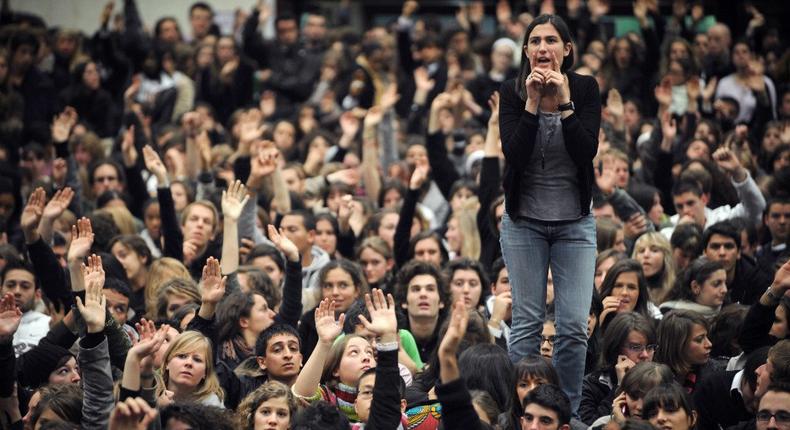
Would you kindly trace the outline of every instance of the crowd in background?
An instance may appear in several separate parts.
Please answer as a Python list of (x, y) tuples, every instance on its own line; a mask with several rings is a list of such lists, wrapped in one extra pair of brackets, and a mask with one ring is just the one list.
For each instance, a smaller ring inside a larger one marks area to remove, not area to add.
[[(634, 0), (626, 15), (613, 16), (609, 0), (467, 2), (441, 16), (422, 12), (417, 1), (404, 1), (400, 15), (380, 25), (352, 28), (353, 3), (342, 0), (330, 10), (271, 8), (266, 0), (236, 14), (231, 34), (222, 34), (214, 20), (216, 4), (196, 2), (186, 12), (188, 29), (171, 16), (144, 23), (134, 0), (106, 3), (96, 33), (49, 27), (39, 16), (13, 11), (4, 0), (0, 14), (0, 417), (3, 428), (92, 429), (509, 429), (790, 428), (790, 57), (777, 20), (744, 1), (735, 22), (719, 22), (703, 0)], [(499, 116), (500, 89), (518, 80), (528, 26), (540, 14), (561, 15), (572, 33), (571, 71), (596, 78), (603, 106), (594, 171), (593, 208), (598, 236), (594, 291), (588, 321), (585, 371), (579, 408), (574, 410), (551, 360), (555, 341), (554, 294), (550, 271), (540, 354), (512, 363), (508, 356), (513, 302), (498, 235), (504, 207)]]

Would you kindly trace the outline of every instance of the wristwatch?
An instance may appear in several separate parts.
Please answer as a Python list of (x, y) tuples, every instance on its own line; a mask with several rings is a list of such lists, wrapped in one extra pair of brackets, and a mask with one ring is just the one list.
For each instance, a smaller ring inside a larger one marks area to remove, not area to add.
[(561, 112), (570, 110), (571, 111), (575, 111), (575, 106), (573, 102), (574, 101), (571, 101), (565, 104), (560, 104), (557, 109)]

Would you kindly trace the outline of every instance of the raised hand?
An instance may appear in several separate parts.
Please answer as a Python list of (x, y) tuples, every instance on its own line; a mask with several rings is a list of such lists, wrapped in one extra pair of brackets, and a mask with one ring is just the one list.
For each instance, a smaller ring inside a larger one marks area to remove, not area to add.
[(669, 152), (674, 141), (677, 135), (677, 125), (676, 121), (668, 110), (665, 110), (661, 116), (661, 128), (663, 137), (662, 148), (665, 152)]
[(421, 91), (427, 93), (433, 90), (435, 86), (435, 80), (431, 79), (427, 70), (425, 67), (419, 67), (415, 69), (413, 74), (416, 88), (417, 91)]
[(452, 355), (454, 357), (457, 352), (460, 343), (466, 332), (469, 319), (469, 313), (463, 300), (458, 300), (453, 306), (450, 323), (439, 347), (439, 354), (446, 356)]
[(69, 206), (75, 194), (73, 190), (69, 187), (57, 191), (50, 201), (45, 206), (42, 217), (48, 220), (53, 220), (59, 217)]
[(366, 306), (371, 318), (370, 322), (364, 315), (360, 315), (360, 321), (366, 329), (379, 336), (390, 335), (394, 340), (397, 335), (397, 321), (393, 296), (389, 294), (385, 297), (384, 293), (379, 289), (373, 289), (372, 294), (365, 294), (365, 300)]
[(225, 286), (227, 277), (222, 277), (219, 259), (218, 261), (215, 257), (209, 257), (203, 269), (201, 281), (201, 287), (202, 291), (201, 298), (202, 305), (211, 304), (215, 305), (221, 301), (225, 293)]
[(672, 100), (672, 89), (671, 80), (667, 77), (663, 78), (659, 85), (655, 87), (654, 96), (657, 101), (659, 105), (665, 108), (671, 104)]
[(398, 89), (397, 84), (391, 82), (387, 87), (383, 93), (380, 100), (379, 105), (384, 113), (385, 112), (392, 108), (398, 101), (400, 98), (400, 94), (398, 93)]
[(135, 126), (131, 124), (124, 133), (122, 142), (121, 147), (122, 156), (125, 167), (132, 167), (137, 162), (138, 156), (138, 152), (135, 146)]
[(372, 106), (367, 112), (364, 119), (364, 124), (365, 128), (375, 127), (382, 121), (384, 114), (384, 109), (380, 106)]
[(691, 76), (687, 82), (686, 85), (689, 101), (696, 101), (700, 96), (702, 92), (700, 81), (699, 77), (695, 76)]
[(427, 179), (429, 171), (429, 166), (427, 162), (423, 162), (416, 165), (414, 171), (411, 176), (409, 183), (409, 188), (413, 190), (420, 189)]
[(708, 101), (712, 100), (714, 96), (718, 81), (718, 78), (714, 76), (709, 79), (705, 86), (704, 90), (702, 90), (702, 94), (703, 100)]
[(299, 256), (299, 251), (295, 244), (281, 231), (277, 230), (274, 225), (268, 224), (268, 237), (274, 244), (286, 257), (290, 261), (295, 262), (300, 261)]
[(333, 300), (327, 299), (323, 299), (315, 311), (315, 318), (316, 330), (319, 337), (319, 341), (327, 345), (331, 345), (338, 336), (342, 333), (342, 329), (346, 314), (342, 313), (336, 320), (335, 315), (335, 304)]
[(790, 290), (790, 260), (788, 260), (776, 271), (774, 279), (771, 287), (775, 294), (780, 297)]
[(622, 99), (621, 95), (618, 90), (613, 88), (609, 90), (606, 106), (609, 114), (616, 118), (621, 118), (624, 113), (624, 108)]
[(16, 305), (15, 296), (11, 293), (7, 293), (0, 301), (0, 343), (10, 341), (18, 328), (21, 321), (22, 312), (20, 310)]
[(732, 176), (736, 181), (741, 182), (745, 179), (746, 174), (740, 162), (734, 153), (729, 149), (724, 147), (720, 147), (713, 153), (712, 157), (720, 168), (722, 169)]
[(157, 417), (158, 413), (157, 409), (152, 407), (143, 399), (139, 397), (133, 398), (130, 397), (123, 401), (118, 402), (112, 412), (110, 417), (108, 430), (143, 430), (147, 429), (149, 424)]
[[(28, 239), (28, 233), (34, 235), (42, 217), (44, 211), (45, 205), (46, 194), (43, 188), (39, 187), (32, 192), (24, 209), (21, 215), (20, 222), (20, 226), (25, 234), (26, 239)], [(37, 239), (37, 237), (35, 238), (31, 237), (30, 239)]]
[(236, 182), (231, 183), (226, 191), (223, 190), (221, 202), (222, 212), (225, 219), (234, 222), (236, 222), (240, 216), (243, 208), (249, 200), (249, 196), (247, 193), (246, 186), (239, 180), (234, 181)]
[(94, 255), (88, 257), (88, 265), (83, 264), (81, 267), (82, 274), (86, 288), (91, 284), (96, 284), (103, 288), (106, 277), (103, 267), (101, 257), (94, 254)]
[(340, 115), (339, 121), (341, 128), (343, 136), (347, 136), (351, 138), (355, 137), (358, 131), (359, 131), (360, 123), (359, 119), (356, 117), (352, 111), (347, 111)]
[(52, 140), (57, 144), (63, 143), (67, 141), (75, 124), (77, 123), (78, 115), (75, 109), (68, 105), (60, 114), (53, 118), (51, 129)]
[(67, 255), (68, 261), (77, 261), (83, 259), (89, 252), (93, 243), (94, 237), (90, 220), (84, 217), (76, 221), (76, 225), (72, 226), (71, 237), (72, 238)]
[[(77, 300), (77, 306), (86, 324), (88, 333), (99, 333), (104, 330), (106, 310), (106, 299), (102, 291), (104, 276), (100, 257), (94, 256), (90, 268), (85, 268), (88, 272), (85, 276), (85, 298), (84, 302), (78, 295)], [(101, 282), (98, 281), (98, 277), (91, 276), (96, 269), (96, 261), (98, 261), (98, 269), (101, 270)], [(87, 272), (83, 271), (84, 275)]]
[(250, 162), (250, 175), (248, 179), (247, 186), (251, 189), (257, 189), (261, 184), (263, 178), (270, 175), (276, 170), (280, 154), (279, 150), (273, 148), (264, 148), (258, 151), (257, 155), (251, 157)]
[(137, 324), (138, 329), (142, 329), (147, 331), (144, 338), (141, 332), (140, 340), (133, 346), (129, 349), (128, 354), (133, 355), (138, 361), (148, 359), (159, 350), (166, 339), (166, 335), (170, 325), (164, 324), (157, 330), (152, 321), (142, 319), (141, 322)]
[(167, 169), (159, 156), (156, 152), (150, 145), (146, 145), (143, 149), (143, 153), (146, 169), (156, 177), (160, 187), (167, 185)]

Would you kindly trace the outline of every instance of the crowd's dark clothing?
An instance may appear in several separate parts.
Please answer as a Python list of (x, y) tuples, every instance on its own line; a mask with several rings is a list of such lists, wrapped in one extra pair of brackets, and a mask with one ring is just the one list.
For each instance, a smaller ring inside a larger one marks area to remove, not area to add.
[(400, 397), (398, 391), (400, 375), (398, 365), (398, 350), (377, 352), (376, 378), (373, 390), (373, 397), (368, 421), (365, 427), (366, 430), (377, 430), (396, 429), (401, 422)]
[(779, 340), (769, 334), (770, 330), (775, 318), (775, 311), (778, 305), (766, 306), (757, 301), (749, 308), (744, 320), (737, 341), (744, 354), (748, 354), (755, 350), (765, 346), (772, 346)]
[(298, 328), (301, 344), (301, 352), (305, 363), (312, 353), (319, 340), (316, 327), (315, 318), (315, 313), (316, 307), (304, 313), (299, 321)]
[(244, 58), (240, 58), (239, 63), (232, 76), (226, 81), (219, 76), (219, 68), (205, 68), (200, 71), (197, 78), (196, 99), (210, 104), (215, 110), (217, 119), (223, 124), (227, 122), (232, 113), (241, 108), (249, 107), (253, 102), (255, 65)]
[(460, 177), (452, 162), (448, 156), (446, 141), (447, 136), (440, 131), (428, 135), (426, 143), (426, 148), (431, 170), (431, 176), (446, 199), (450, 199), (450, 192), (453, 185)]
[(31, 67), (24, 76), (20, 86), (12, 88), (16, 91), (23, 97), (24, 103), (23, 126), (24, 124), (23, 142), (31, 140), (41, 142), (48, 142), (50, 134), (50, 123), (55, 113), (55, 101), (52, 96), (55, 89), (50, 79), (36, 67)]
[[(501, 187), (500, 164), (498, 157), (484, 157), (481, 165), (478, 197), (479, 195), (480, 208), (477, 213), (476, 220), (480, 238), (481, 247), (479, 260), (485, 269), (490, 272), (493, 263), (497, 258), (501, 257), (501, 248), (499, 245), (499, 234), (497, 230), (498, 221), (492, 218), (490, 209), (491, 205), (500, 194)], [(492, 274), (492, 277), (498, 276), (498, 274)], [(497, 280), (494, 278), (492, 282)]]
[(438, 399), (442, 405), (442, 420), (443, 424), (446, 429), (484, 429), (479, 417), (472, 405), (472, 400), (463, 378), (459, 378), (446, 384), (438, 384), (436, 388), (436, 394)]
[[(563, 137), (566, 149), (576, 165), (582, 215), (589, 214), (594, 177), (592, 161), (596, 154), (598, 145), (598, 133), (589, 130), (598, 130), (600, 126), (601, 112), (600, 96), (595, 78), (567, 72), (570, 91), (570, 99), (574, 102), (577, 112), (562, 120)], [(530, 159), (535, 146), (538, 124), (537, 116), (525, 111), (525, 101), (517, 95), (515, 80), (507, 80), (500, 89), (500, 131), (502, 138), (502, 147), (506, 161), (503, 182), (506, 199), (506, 209), (511, 218), (517, 219), (521, 192), (522, 175)]]
[(393, 251), (395, 262), (397, 268), (403, 267), (409, 260), (409, 239), (418, 200), (421, 190), (415, 190), (409, 189), (404, 199), (400, 210), (398, 223), (395, 230)]
[(697, 413), (697, 428), (704, 429), (726, 428), (752, 418), (752, 414), (745, 407), (743, 398), (739, 391), (731, 389), (734, 379), (740, 371), (716, 371), (708, 374), (698, 383), (693, 395), (694, 406)]
[(742, 254), (736, 263), (734, 280), (727, 285), (729, 298), (732, 302), (746, 305), (750, 305), (756, 302), (762, 294), (772, 282), (773, 278), (770, 273), (760, 269), (752, 258)]
[(108, 92), (100, 88), (94, 91), (81, 84), (77, 84), (68, 87), (60, 93), (60, 108), (57, 110), (61, 112), (63, 107), (68, 106), (74, 107), (82, 121), (100, 137), (104, 138), (113, 136), (117, 130), (116, 105)]
[(599, 418), (612, 413), (612, 403), (614, 399), (617, 386), (616, 375), (611, 367), (608, 367), (591, 372), (584, 377), (582, 388), (582, 396), (578, 412), (581, 421), (589, 425)]
[(27, 251), (44, 295), (61, 309), (69, 309), (74, 302), (74, 297), (70, 287), (70, 280), (51, 248), (43, 239), (39, 238), (36, 242), (27, 245)]

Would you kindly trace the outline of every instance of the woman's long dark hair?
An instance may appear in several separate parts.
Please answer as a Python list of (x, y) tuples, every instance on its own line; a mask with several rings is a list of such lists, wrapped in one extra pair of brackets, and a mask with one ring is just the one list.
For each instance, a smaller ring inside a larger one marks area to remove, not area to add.
[(512, 407), (513, 398), (512, 391), (515, 384), (514, 377), (514, 367), (508, 356), (506, 351), (496, 344), (480, 343), (470, 347), (460, 354), (458, 361), (458, 366), (468, 388), (481, 390), (490, 394), (496, 403), (500, 411), (509, 411)]
[(601, 366), (605, 368), (613, 368), (617, 362), (620, 352), (625, 344), (630, 333), (635, 331), (643, 335), (646, 339), (648, 345), (656, 343), (656, 333), (655, 326), (652, 320), (639, 313), (634, 312), (620, 313), (612, 320), (603, 337), (603, 342), (601, 354)]
[(696, 296), (692, 290), (691, 282), (695, 281), (700, 287), (717, 271), (725, 269), (721, 262), (708, 260), (704, 258), (697, 258), (687, 268), (681, 277), (678, 277), (674, 288), (667, 294), (667, 300), (684, 300), (692, 302), (696, 302)]
[[(548, 23), (554, 26), (560, 36), (564, 45), (568, 43), (573, 44), (571, 33), (566, 23), (559, 15), (549, 14), (542, 14), (534, 19), (529, 25), (526, 30), (522, 48), (522, 52), (527, 45), (530, 35), (536, 26)], [(530, 62), (526, 55), (522, 53), (522, 59), (519, 74), (515, 82), (517, 95), (526, 101), (526, 94), (525, 81), (531, 70)], [(561, 72), (566, 73), (574, 65), (574, 53), (572, 45), (569, 55), (565, 56), (561, 65)]]

